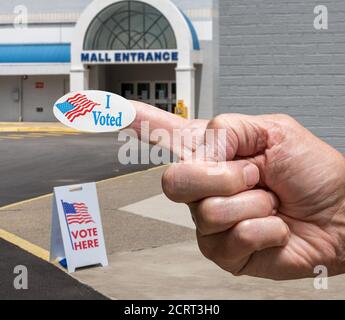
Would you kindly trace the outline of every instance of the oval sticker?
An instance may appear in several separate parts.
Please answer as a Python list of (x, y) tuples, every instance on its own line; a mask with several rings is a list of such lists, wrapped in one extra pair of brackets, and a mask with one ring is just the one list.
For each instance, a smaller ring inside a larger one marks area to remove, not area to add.
[(130, 102), (121, 96), (108, 92), (93, 90), (84, 90), (86, 91), (71, 92), (60, 98), (54, 105), (54, 115), (60, 122), (67, 126), (81, 131), (92, 132), (114, 132), (127, 127), (135, 120), (136, 110)]

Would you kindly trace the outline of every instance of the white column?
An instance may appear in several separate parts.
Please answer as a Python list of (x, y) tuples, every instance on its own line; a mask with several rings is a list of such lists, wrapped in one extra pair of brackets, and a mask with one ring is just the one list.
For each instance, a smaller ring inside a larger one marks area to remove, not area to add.
[(188, 109), (188, 119), (195, 119), (195, 69), (193, 66), (187, 67), (179, 67), (179, 65), (176, 69), (176, 76), (177, 96), (177, 100), (183, 100), (185, 105)]
[(89, 86), (89, 70), (84, 67), (80, 67), (78, 68), (72, 68), (70, 72), (70, 91), (78, 91), (87, 90)]

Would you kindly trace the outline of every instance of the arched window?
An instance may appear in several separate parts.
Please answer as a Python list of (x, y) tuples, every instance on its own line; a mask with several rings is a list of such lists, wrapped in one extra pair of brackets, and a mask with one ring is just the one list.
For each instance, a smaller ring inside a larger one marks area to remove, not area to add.
[(157, 10), (153, 7), (144, 3), (137, 1), (122, 1), (109, 6), (98, 14), (91, 23), (87, 31), (84, 41), (84, 50), (134, 50), (175, 49), (177, 48), (175, 35), (167, 19)]

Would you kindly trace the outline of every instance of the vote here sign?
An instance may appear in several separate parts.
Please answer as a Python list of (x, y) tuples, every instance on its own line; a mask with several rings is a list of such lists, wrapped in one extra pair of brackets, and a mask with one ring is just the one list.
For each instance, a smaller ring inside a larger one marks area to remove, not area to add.
[(51, 249), (50, 260), (53, 261), (66, 259), (68, 271), (73, 273), (76, 268), (92, 265), (100, 264), (104, 266), (108, 265), (103, 233), (96, 187), (96, 183), (89, 183), (80, 185), (68, 186), (54, 188), (54, 192), (52, 216)]

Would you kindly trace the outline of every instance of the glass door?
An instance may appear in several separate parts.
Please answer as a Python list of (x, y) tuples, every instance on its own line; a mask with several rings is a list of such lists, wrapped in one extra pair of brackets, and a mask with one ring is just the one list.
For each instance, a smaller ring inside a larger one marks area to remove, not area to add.
[(130, 100), (135, 99), (135, 95), (134, 88), (135, 90), (134, 83), (121, 83), (121, 96), (125, 98)]
[(135, 81), (133, 82), (127, 82), (121, 83), (121, 94), (124, 98), (134, 100), (141, 101), (148, 104), (153, 105), (159, 108), (168, 112), (173, 112), (176, 105), (176, 81), (159, 81), (155, 82), (149, 81)]
[(149, 82), (138, 82), (137, 85), (137, 100), (141, 101), (145, 103), (150, 104), (152, 103), (151, 98), (151, 83)]
[(155, 82), (155, 106), (163, 110), (170, 112), (174, 112), (174, 108), (176, 104), (176, 84), (175, 82), (167, 81), (161, 81), (159, 82)]
[(172, 111), (171, 112), (175, 113), (175, 108), (177, 104), (176, 93), (176, 82), (170, 82), (171, 94), (171, 101), (170, 99)]
[(156, 82), (155, 85), (155, 106), (161, 109), (166, 111), (171, 112), (171, 110), (169, 110), (169, 86), (168, 82)]

